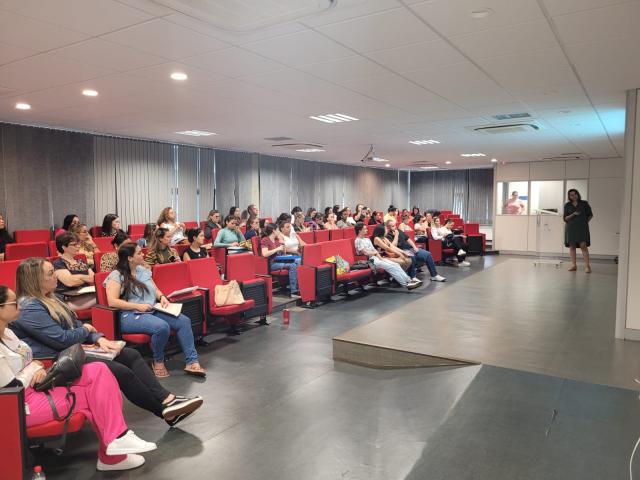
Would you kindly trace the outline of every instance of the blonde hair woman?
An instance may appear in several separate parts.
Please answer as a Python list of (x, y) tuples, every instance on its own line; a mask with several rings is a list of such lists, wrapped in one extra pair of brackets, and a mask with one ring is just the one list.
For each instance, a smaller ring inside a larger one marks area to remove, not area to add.
[(176, 222), (176, 214), (174, 209), (170, 207), (167, 207), (162, 210), (157, 222), (158, 227), (168, 230), (171, 235), (170, 242), (171, 246), (181, 243), (186, 242), (185, 229), (184, 223)]
[(89, 234), (89, 230), (86, 224), (80, 223), (70, 225), (70, 231), (78, 236), (79, 244), (79, 253), (86, 256), (89, 267), (93, 268), (95, 264), (94, 258), (94, 254), (101, 252)]

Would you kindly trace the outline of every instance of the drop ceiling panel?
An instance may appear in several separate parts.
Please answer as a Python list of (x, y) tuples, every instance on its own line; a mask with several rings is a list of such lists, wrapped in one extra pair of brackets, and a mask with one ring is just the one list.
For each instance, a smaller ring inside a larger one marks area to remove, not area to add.
[(114, 43), (103, 40), (99, 38), (95, 38), (90, 40), (59, 49), (54, 53), (58, 56), (80, 62), (100, 66), (104, 66), (119, 71), (125, 71), (153, 65), (156, 64), (166, 63), (167, 59)]
[[(142, 68), (128, 73), (133, 76), (144, 78), (150, 82), (169, 87), (174, 92), (194, 90), (207, 90), (212, 89), (213, 85), (229, 78), (221, 74), (203, 70), (191, 66), (176, 62), (168, 62), (163, 64)], [(188, 74), (188, 80), (184, 81), (176, 81), (170, 78), (172, 72), (180, 72)]]
[[(481, 2), (474, 0), (430, 0), (412, 6), (411, 8), (436, 30), (448, 37), (463, 34), (475, 32), (487, 29), (545, 19), (537, 3), (531, 0), (485, 0)], [(492, 13), (484, 18), (472, 18), (471, 11), (491, 9)]]
[(277, 37), (257, 42), (246, 44), (244, 47), (263, 56), (290, 66), (295, 66), (317, 62), (328, 61), (352, 56), (353, 52), (333, 41), (313, 31), (306, 31), (298, 33)]
[(395, 48), (390, 48), (366, 53), (367, 57), (378, 62), (394, 71), (401, 72), (420, 69), (421, 68), (432, 68), (461, 62), (466, 60), (466, 58), (446, 42), (442, 40), (435, 40), (437, 41), (423, 42)]
[(208, 70), (222, 73), (226, 76), (234, 78), (244, 76), (260, 74), (284, 68), (280, 64), (256, 54), (237, 47), (226, 49), (190, 57), (183, 60), (184, 63), (200, 68)]
[(364, 77), (375, 75), (387, 75), (389, 71), (373, 62), (360, 56), (354, 56), (328, 62), (317, 63), (301, 66), (300, 69), (313, 75), (317, 76), (326, 80), (339, 83)]
[(541, 20), (504, 27), (494, 28), (470, 34), (450, 38), (451, 42), (461, 49), (467, 55), (473, 59), (481, 59), (513, 54), (520, 54), (536, 50), (559, 46), (547, 21)]
[(512, 101), (513, 97), (488, 77), (470, 62), (464, 62), (435, 69), (431, 68), (405, 73), (405, 76), (454, 103), (463, 107), (488, 105), (498, 103), (506, 103)]
[[(353, 19), (335, 24), (318, 27), (319, 31), (339, 42), (359, 52), (364, 52), (396, 47), (410, 44), (438, 39), (437, 35), (419, 19), (404, 8), (400, 8)], [(397, 25), (402, 25), (402, 28), (397, 28)]]
[(161, 19), (156, 19), (142, 24), (105, 35), (104, 39), (159, 56), (171, 59), (178, 59), (225, 48), (227, 44), (223, 42)]
[(595, 9), (612, 5), (624, 2), (626, 0), (543, 0), (546, 7), (550, 15), (556, 16), (587, 10)]
[(139, 10), (135, 9), (113, 0), (57, 0), (53, 1), (31, 0), (22, 0), (12, 10), (22, 15), (93, 36), (129, 26), (153, 18), (152, 16)]
[(76, 42), (88, 38), (88, 35), (66, 29), (37, 20), (32, 19), (6, 11), (0, 11), (0, 42), (6, 43), (12, 46), (35, 50), (40, 52)]
[(0, 42), (0, 65), (1, 65), (30, 56), (34, 55), (38, 53), (38, 51), (33, 49), (21, 47), (6, 44)]
[(335, 7), (318, 15), (311, 16), (301, 20), (303, 24), (314, 27), (342, 21), (396, 8), (400, 6), (400, 2), (396, 0), (339, 0)]
[(39, 55), (22, 60), (0, 67), (0, 84), (9, 88), (26, 91), (37, 90), (93, 78), (114, 72), (107, 68), (84, 64), (50, 54), (39, 54)]
[(637, 28), (640, 23), (640, 2), (629, 2), (591, 10), (555, 17), (554, 20), (564, 44), (568, 45), (587, 42), (601, 42), (606, 43), (614, 36), (635, 38), (636, 44), (640, 39), (640, 33)]
[(509, 55), (479, 60), (478, 63), (495, 79), (504, 87), (513, 92), (524, 92), (543, 87), (569, 84), (573, 83), (577, 84), (577, 80), (565, 56), (560, 48), (552, 48), (529, 53), (525, 55)]

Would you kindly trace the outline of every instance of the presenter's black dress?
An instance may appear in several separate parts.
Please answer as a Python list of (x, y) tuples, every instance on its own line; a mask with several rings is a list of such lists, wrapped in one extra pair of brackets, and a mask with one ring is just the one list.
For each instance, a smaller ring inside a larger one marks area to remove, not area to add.
[(564, 207), (564, 212), (563, 214), (565, 218), (576, 211), (580, 211), (580, 215), (573, 217), (567, 222), (565, 224), (565, 247), (575, 246), (579, 247), (581, 243), (585, 243), (587, 247), (590, 246), (590, 234), (588, 220), (589, 217), (593, 216), (592, 210), (588, 202), (580, 200), (575, 207), (572, 202), (567, 202)]

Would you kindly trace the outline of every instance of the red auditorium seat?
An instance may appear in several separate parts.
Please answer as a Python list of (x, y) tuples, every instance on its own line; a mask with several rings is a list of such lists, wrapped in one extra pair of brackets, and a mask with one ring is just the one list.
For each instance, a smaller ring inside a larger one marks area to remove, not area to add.
[(20, 260), (31, 257), (46, 257), (49, 255), (48, 244), (44, 242), (31, 242), (29, 243), (19, 243), (7, 244), (5, 250), (5, 260)]
[[(28, 470), (30, 461), (27, 449), (29, 444), (43, 444), (61, 437), (64, 432), (64, 422), (55, 420), (38, 425), (26, 428), (24, 400), (24, 387), (8, 387), (0, 389), (0, 424), (2, 424), (3, 442), (0, 451), (0, 478), (7, 479), (15, 479), (30, 478), (31, 474)], [(67, 426), (67, 433), (73, 433), (79, 431), (85, 423), (85, 416), (81, 413), (73, 413)]]
[(297, 233), (297, 236), (303, 241), (307, 244), (311, 244), (315, 242), (314, 236), (314, 232), (310, 231), (308, 232), (301, 232)]
[(0, 284), (6, 286), (15, 291), (16, 287), (16, 277), (17, 269), (22, 260), (14, 260), (12, 261), (6, 261), (0, 262)]
[(333, 230), (329, 230), (329, 240), (334, 241), (332, 240), (337, 240), (344, 239), (344, 230), (342, 229), (335, 229)]
[(214, 258), (210, 257), (204, 259), (199, 259), (184, 263), (185, 266), (188, 266), (191, 285), (200, 287), (208, 290), (208, 311), (211, 318), (223, 318), (229, 326), (229, 333), (234, 334), (240, 333), (237, 326), (246, 312), (256, 307), (254, 299), (245, 299), (245, 303), (238, 305), (215, 306), (215, 286), (228, 283), (228, 281), (223, 281), (219, 276), (216, 263)]
[[(464, 232), (467, 237), (467, 243), (469, 243), (469, 247), (470, 253), (479, 253), (483, 256), (486, 251), (486, 233), (480, 233), (479, 229), (480, 225), (479, 223), (466, 223), (464, 226)], [(477, 249), (472, 248), (474, 244), (473, 237), (480, 237), (481, 249), (479, 252)]]
[(252, 245), (252, 249), (254, 256), (255, 270), (257, 274), (270, 275), (270, 273), (268, 270), (268, 263), (267, 259), (261, 256), (260, 247), (260, 240), (257, 235), (251, 238)]
[(114, 247), (112, 244), (113, 237), (94, 237), (93, 240), (98, 248), (101, 252), (108, 252), (115, 251)]
[(187, 221), (183, 222), (185, 225), (185, 229), (193, 229), (198, 228), (198, 222), (196, 221)]
[(343, 234), (343, 238), (348, 239), (355, 239), (356, 235), (354, 226), (349, 228), (346, 228), (342, 229)]
[(93, 226), (92, 228), (91, 226), (90, 232), (91, 236), (95, 239), (100, 237), (102, 233), (102, 227), (100, 226)]
[(51, 233), (49, 229), (39, 229), (35, 230), (16, 230), (14, 233), (14, 238), (16, 243), (21, 243), (48, 242), (51, 238)]
[(252, 253), (242, 253), (228, 256), (226, 276), (227, 280), (235, 280), (239, 282), (244, 298), (255, 300), (255, 307), (245, 313), (245, 318), (256, 316), (260, 316), (263, 321), (265, 317), (272, 312), (272, 278), (268, 275), (261, 275), (256, 273), (256, 267), (255, 258)]
[(140, 234), (144, 235), (144, 230), (146, 226), (146, 224), (129, 224), (128, 227), (127, 232), (131, 237), (131, 235)]
[(316, 230), (315, 232), (314, 230), (314, 235), (315, 243), (330, 241), (330, 231), (328, 230)]

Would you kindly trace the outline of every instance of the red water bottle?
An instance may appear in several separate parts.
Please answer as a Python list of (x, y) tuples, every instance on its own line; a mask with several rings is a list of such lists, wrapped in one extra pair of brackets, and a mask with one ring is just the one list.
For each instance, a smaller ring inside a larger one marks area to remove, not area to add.
[(290, 313), (289, 309), (284, 309), (283, 312), (283, 325), (289, 325), (290, 319)]

